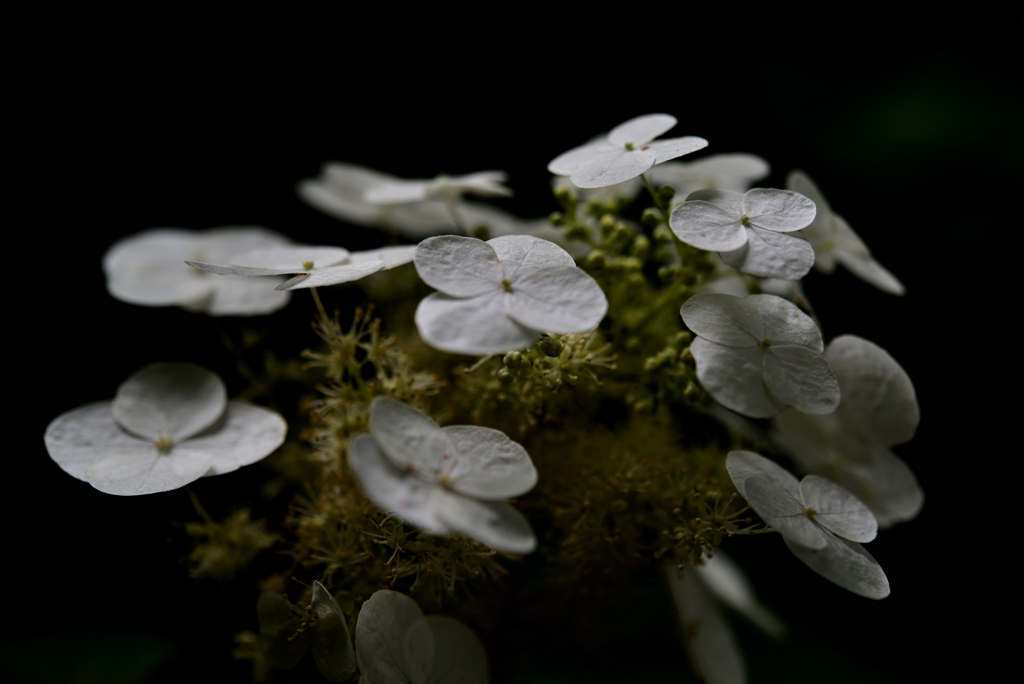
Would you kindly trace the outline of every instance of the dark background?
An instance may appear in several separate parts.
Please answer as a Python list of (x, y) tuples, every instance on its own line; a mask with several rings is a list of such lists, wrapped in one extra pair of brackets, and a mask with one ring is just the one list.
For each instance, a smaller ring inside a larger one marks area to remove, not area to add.
[[(219, 334), (240, 332), (240, 323), (116, 302), (105, 293), (99, 260), (113, 240), (155, 226), (202, 228), (233, 224), (262, 224), (305, 242), (370, 248), (383, 240), (376, 232), (344, 225), (300, 203), (292, 188), (328, 160), (356, 162), (409, 178), (504, 168), (518, 196), (500, 205), (526, 218), (553, 211), (545, 165), (554, 156), (635, 115), (667, 111), (680, 120), (672, 135), (700, 135), (711, 141), (706, 153), (743, 151), (760, 154), (774, 166), (765, 186), (780, 187), (789, 168), (803, 167), (909, 292), (903, 299), (886, 295), (844, 273), (808, 276), (805, 285), (829, 336), (849, 332), (871, 339), (892, 353), (915, 381), (923, 419), (916, 440), (897, 449), (921, 480), (927, 500), (920, 518), (883, 533), (869, 548), (889, 574), (893, 595), (878, 603), (847, 594), (807, 571), (772, 537), (732, 545), (763, 599), (789, 621), (798, 638), (778, 647), (740, 626), (754, 681), (816, 681), (841, 674), (851, 681), (927, 681), (939, 673), (993, 677), (1010, 672), (1010, 635), (1000, 627), (1018, 578), (1011, 469), (1020, 452), (1012, 329), (1022, 144), (1021, 13), (913, 14), (866, 12), (812, 16), (779, 6), (694, 11), (677, 3), (612, 11), (555, 1), (536, 11), (431, 6), (427, 11), (379, 1), (355, 13), (341, 3), (295, 4), (270, 11), (235, 5), (68, 3), (40, 11), (23, 24), (11, 106), (17, 118), (6, 205), (15, 249), (8, 276), (14, 314), (7, 322), (8, 464), (0, 678), (15, 681), (172, 681), (198, 676), (245, 682), (247, 667), (229, 660), (232, 633), (255, 628), (255, 586), (245, 578), (225, 587), (187, 578), (181, 522), (195, 518), (183, 491), (133, 499), (104, 496), (61, 472), (43, 450), (42, 433), (54, 416), (87, 402), (111, 397), (124, 379), (147, 362), (176, 359), (196, 361), (225, 375), (230, 391), (240, 387)], [(601, 653), (558, 642), (529, 661), (537, 681), (676, 681), (689, 675), (668, 609), (653, 594), (610, 622), (631, 635), (597, 634)], [(313, 343), (309, 298), (297, 297), (286, 310), (254, 323), (277, 348), (294, 353)], [(258, 467), (194, 485), (216, 518), (247, 502), (264, 475)]]

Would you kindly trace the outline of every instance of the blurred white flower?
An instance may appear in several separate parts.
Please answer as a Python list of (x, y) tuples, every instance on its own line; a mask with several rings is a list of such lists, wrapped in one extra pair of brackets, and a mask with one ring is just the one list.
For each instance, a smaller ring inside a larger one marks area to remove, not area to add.
[(534, 344), (543, 332), (562, 334), (587, 331), (597, 326), (607, 311), (607, 299), (595, 281), (575, 264), (573, 257), (553, 243), (531, 236), (500, 236), (485, 242), (473, 238), (442, 236), (427, 239), (417, 247), (414, 262), (420, 276), (426, 284), (439, 290), (422, 300), (415, 314), (416, 325), (423, 340), (432, 347), (453, 353), (484, 355), (520, 349)]
[(133, 374), (119, 387), (114, 400), (91, 403), (65, 413), (50, 422), (43, 439), (51, 458), (67, 473), (107, 493), (119, 495), (141, 495), (177, 489), (205, 475), (219, 475), (259, 461), (283, 443), (287, 427), (279, 413), (238, 400), (228, 401), (223, 383), (218, 376), (192, 363), (154, 363)]
[(488, 197), (505, 197), (512, 196), (512, 190), (501, 184), (507, 181), (507, 173), (500, 171), (485, 171), (459, 176), (440, 175), (433, 179), (411, 180), (400, 179), (392, 180), (382, 180), (370, 185), (364, 192), (363, 199), (370, 204), (379, 205), (403, 204), (436, 199), (440, 199), (445, 201), (458, 200), (465, 194), (473, 194)]
[(288, 239), (267, 229), (258, 227), (227, 227), (201, 231), (193, 231), (175, 228), (156, 228), (123, 238), (109, 248), (102, 259), (108, 292), (121, 301), (146, 306), (179, 306), (188, 310), (216, 316), (236, 315), (241, 316), (268, 314), (285, 306), (290, 298), (290, 294), (274, 291), (264, 285), (241, 278), (213, 278), (184, 265), (185, 260), (210, 261), (222, 260), (241, 252), (287, 245)]
[(378, 397), (369, 405), (372, 434), (360, 433), (348, 442), (348, 461), (364, 493), (382, 509), (427, 532), (438, 535), (460, 534), (498, 550), (518, 554), (531, 553), (536, 545), (536, 539), (526, 518), (502, 499), (518, 496), (530, 490), (537, 481), (537, 473), (526, 451), (500, 431), (476, 426), (450, 426), (442, 429), (426, 415), (391, 398)]
[(755, 188), (744, 193), (721, 190), (699, 190), (690, 194), (683, 203), (675, 207), (670, 217), (670, 228), (680, 240), (697, 248), (720, 252), (725, 263), (741, 271), (757, 276), (795, 280), (804, 276), (814, 263), (814, 250), (810, 243), (799, 235), (793, 234), (811, 223), (815, 215), (815, 203), (800, 194), (786, 190)]
[(887, 352), (871, 342), (853, 335), (844, 335), (833, 339), (825, 350), (824, 357), (836, 374), (842, 398), (836, 412), (828, 416), (809, 416), (786, 410), (774, 419), (772, 438), (779, 448), (789, 454), (803, 470), (821, 474), (850, 490), (869, 507), (883, 528), (914, 518), (923, 506), (923, 493), (909, 466), (891, 451), (892, 446), (909, 441), (916, 431), (920, 415), (913, 384), (904, 370)]
[(811, 318), (790, 301), (771, 295), (753, 295), (742, 299), (728, 294), (705, 293), (692, 296), (679, 310), (684, 322), (697, 337), (689, 346), (695, 360), (698, 380), (714, 399), (727, 408), (747, 416), (758, 418), (771, 417), (790, 405), (805, 413), (826, 414), (833, 412), (839, 404), (840, 392), (836, 377), (821, 354), (823, 350), (821, 333)]
[(361, 684), (485, 684), (489, 681), (487, 657), (482, 644), (474, 632), (458, 619), (441, 616), (424, 616), (414, 600), (403, 594), (388, 590), (381, 590), (374, 593), (362, 606), (356, 623), (355, 646)]
[(726, 153), (713, 155), (689, 162), (674, 161), (658, 165), (650, 170), (650, 180), (656, 185), (670, 184), (676, 190), (675, 199), (680, 202), (696, 190), (723, 190), (743, 193), (750, 189), (753, 184), (767, 177), (770, 172), (770, 165), (766, 160), (756, 155), (741, 153)]
[(868, 248), (843, 218), (833, 212), (820, 190), (804, 172), (795, 169), (787, 175), (786, 187), (811, 199), (817, 207), (817, 213), (813, 222), (802, 230), (802, 234), (811, 244), (815, 253), (814, 269), (827, 274), (834, 272), (836, 263), (840, 263), (856, 276), (883, 291), (897, 295), (904, 295), (905, 289), (901, 282), (873, 258)]
[(877, 533), (877, 523), (867, 506), (845, 489), (819, 476), (809, 475), (801, 481), (772, 461), (753, 452), (733, 450), (727, 457), (727, 469), (736, 488), (763, 520), (782, 535), (789, 550), (817, 573), (841, 587), (862, 596), (879, 599), (890, 594), (887, 578), (877, 562), (859, 543), (874, 540)]
[(677, 122), (674, 116), (663, 114), (650, 114), (632, 119), (614, 128), (608, 135), (575, 148), (558, 156), (548, 164), (548, 170), (555, 175), (569, 176), (572, 183), (582, 188), (594, 188), (614, 185), (639, 176), (653, 166), (706, 147), (708, 143), (704, 138), (690, 136), (654, 141), (656, 137), (670, 130)]
[(192, 261), (185, 261), (189, 266), (215, 274), (253, 277), (266, 276), (293, 275), (290, 279), (277, 285), (275, 290), (290, 290), (334, 285), (354, 281), (381, 270), (393, 268), (410, 262), (416, 250), (416, 246), (397, 246), (351, 253), (344, 248), (319, 246), (292, 245), (253, 250), (230, 257), (230, 264), (221, 264)]

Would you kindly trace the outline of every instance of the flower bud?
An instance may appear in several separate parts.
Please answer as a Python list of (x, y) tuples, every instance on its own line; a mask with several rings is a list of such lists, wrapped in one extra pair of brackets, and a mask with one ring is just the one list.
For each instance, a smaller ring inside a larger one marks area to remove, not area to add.
[(660, 211), (653, 207), (649, 207), (643, 210), (641, 217), (641, 222), (644, 226), (651, 227), (658, 226), (662, 220), (662, 216)]
[(503, 385), (508, 385), (512, 383), (515, 378), (513, 372), (507, 368), (500, 368), (497, 373), (497, 378), (499, 382)]
[(599, 270), (606, 265), (606, 254), (601, 250), (594, 250), (588, 254), (585, 260), (586, 267), (593, 270)]
[(471, 232), (473, 237), (477, 239), (485, 241), (491, 238), (491, 232), (489, 228), (486, 224), (478, 224)]
[(657, 193), (659, 200), (663, 203), (667, 204), (672, 201), (676, 191), (673, 186), (665, 184), (658, 188)]
[(670, 228), (664, 225), (658, 225), (653, 232), (653, 236), (656, 242), (663, 244), (672, 243), (674, 236)]
[(552, 212), (549, 216), (549, 222), (554, 226), (563, 226), (567, 223), (565, 215), (561, 212)]
[(599, 221), (599, 226), (603, 235), (609, 235), (616, 226), (616, 222), (614, 216), (606, 212)]
[(558, 357), (561, 353), (563, 348), (560, 339), (548, 336), (544, 336), (538, 343), (538, 347), (547, 357)]
[(520, 351), (510, 351), (504, 355), (503, 360), (504, 365), (508, 368), (514, 369), (519, 368), (522, 364), (522, 355)]
[(676, 279), (678, 270), (673, 266), (664, 265), (658, 268), (657, 273), (658, 277), (663, 283), (668, 284), (672, 282)]
[(679, 357), (680, 362), (689, 366), (695, 366), (695, 360), (689, 347), (687, 347), (680, 352)]
[(554, 191), (554, 197), (561, 205), (565, 206), (575, 202), (577, 198), (575, 193), (572, 189), (565, 185), (558, 185)]
[(589, 237), (589, 232), (585, 226), (578, 223), (575, 223), (569, 227), (566, 232), (566, 238), (570, 240), (587, 241)]
[(632, 255), (642, 260), (646, 258), (649, 252), (651, 244), (650, 240), (644, 235), (638, 235), (633, 241), (630, 251)]

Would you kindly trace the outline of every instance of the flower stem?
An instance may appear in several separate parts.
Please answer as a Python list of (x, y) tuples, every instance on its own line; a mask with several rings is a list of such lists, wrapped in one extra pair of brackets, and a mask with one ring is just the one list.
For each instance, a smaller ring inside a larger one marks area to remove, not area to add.
[(311, 292), (317, 307), (322, 320), (327, 322), (328, 316), (322, 303), (317, 291), (317, 287), (308, 288)]

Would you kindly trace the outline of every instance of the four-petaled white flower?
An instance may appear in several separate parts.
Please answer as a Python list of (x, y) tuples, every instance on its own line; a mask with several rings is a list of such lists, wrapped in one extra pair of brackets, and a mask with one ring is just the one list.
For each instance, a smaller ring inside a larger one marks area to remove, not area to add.
[(554, 174), (568, 176), (575, 185), (584, 188), (594, 188), (608, 186), (623, 182), (641, 175), (653, 166), (706, 147), (708, 143), (704, 138), (690, 136), (654, 141), (655, 138), (671, 129), (677, 122), (675, 117), (665, 114), (651, 114), (634, 118), (614, 128), (608, 135), (575, 148), (558, 156), (549, 163), (547, 169)]
[(774, 295), (753, 295), (743, 298), (725, 294), (707, 293), (693, 296), (681, 308), (680, 313), (686, 325), (697, 337), (689, 346), (695, 359), (698, 380), (717, 402), (734, 411), (755, 418), (771, 417), (790, 405), (803, 412), (819, 415), (832, 413), (840, 403), (840, 391), (836, 377), (822, 356), (823, 346), (821, 334), (814, 322), (793, 303)]
[(276, 290), (290, 290), (334, 285), (354, 281), (379, 271), (411, 262), (416, 246), (389, 247), (352, 253), (341, 247), (307, 246), (299, 245), (254, 250), (232, 256), (228, 265), (193, 261), (185, 261), (189, 266), (219, 275), (266, 276), (293, 275), (290, 279), (277, 285)]
[(353, 437), (348, 443), (348, 461), (364, 492), (379, 506), (404, 521), (432, 534), (441, 535), (460, 534), (498, 550), (518, 554), (531, 553), (536, 545), (536, 539), (527, 519), (503, 499), (522, 495), (536, 485), (537, 473), (526, 451), (500, 431), (476, 426), (450, 426), (442, 429), (428, 416), (391, 398), (377, 397), (370, 405), (371, 434), (361, 433)]
[(910, 441), (916, 430), (921, 415), (912, 382), (901, 366), (884, 350), (873, 343), (854, 335), (844, 335), (831, 340), (823, 355), (836, 375), (842, 396), (839, 408), (830, 416), (810, 416), (786, 410), (774, 419), (772, 438), (781, 449), (791, 455), (804, 471), (818, 473), (849, 489), (869, 507), (882, 528), (916, 517), (923, 504), (923, 493), (913, 473), (903, 460), (890, 451), (892, 446)]
[(439, 291), (426, 297), (417, 308), (414, 321), (424, 342), (435, 348), (453, 353), (483, 355), (521, 349), (535, 343), (543, 332), (563, 334), (587, 331), (597, 326), (607, 311), (607, 299), (595, 281), (575, 265), (573, 258), (557, 245), (534, 236), (500, 236), (486, 242), (472, 238), (442, 235), (423, 241), (416, 249), (414, 262), (421, 279)]
[(142, 368), (120, 385), (113, 401), (95, 402), (67, 412), (50, 422), (43, 438), (50, 456), (64, 471), (106, 493), (121, 495), (141, 495), (177, 489), (205, 475), (220, 475), (261, 460), (283, 443), (287, 426), (279, 414), (240, 400), (227, 401), (225, 387), (218, 376), (191, 363), (155, 363)]
[(651, 182), (659, 186), (665, 184), (674, 186), (676, 202), (682, 202), (686, 196), (697, 190), (721, 190), (745, 192), (751, 188), (752, 184), (767, 177), (770, 172), (770, 165), (766, 160), (756, 155), (743, 153), (727, 153), (712, 155), (690, 162), (676, 161), (660, 164), (651, 169), (650, 176)]
[(753, 452), (735, 451), (729, 453), (726, 464), (732, 481), (742, 496), (766, 523), (781, 533), (788, 548), (814, 571), (841, 587), (862, 596), (879, 599), (890, 594), (887, 578), (877, 562), (860, 544), (874, 539), (877, 533), (877, 522), (868, 507), (846, 490), (830, 481), (815, 475), (808, 475), (801, 481), (772, 461)]
[(288, 245), (290, 240), (265, 228), (253, 227), (226, 227), (202, 231), (194, 231), (175, 228), (156, 228), (123, 238), (109, 248), (102, 259), (108, 292), (121, 301), (144, 306), (179, 306), (188, 310), (215, 316), (235, 315), (242, 316), (269, 314), (285, 306), (291, 298), (289, 294), (275, 291), (243, 278), (214, 278), (183, 265), (185, 260), (212, 261), (227, 259), (238, 252)]
[(856, 276), (883, 291), (902, 296), (906, 290), (899, 280), (873, 258), (868, 248), (843, 217), (833, 212), (820, 190), (806, 174), (798, 170), (789, 172), (786, 181), (786, 187), (807, 197), (815, 203), (817, 211), (814, 221), (802, 230), (802, 234), (810, 241), (815, 253), (814, 269), (827, 274), (834, 272), (836, 263), (840, 263)]
[(355, 647), (361, 684), (486, 684), (489, 680), (487, 657), (482, 643), (473, 631), (458, 619), (438, 615), (424, 616), (416, 602), (406, 595), (391, 590), (381, 590), (374, 593), (361, 607), (355, 630)]
[(724, 262), (743, 272), (758, 276), (796, 280), (807, 274), (814, 262), (814, 249), (806, 239), (793, 233), (809, 225), (815, 217), (815, 205), (810, 199), (788, 190), (754, 188), (744, 194), (722, 190), (700, 190), (692, 193), (671, 212), (670, 227), (680, 240), (697, 248), (720, 252)]
[(379, 205), (402, 204), (437, 199), (449, 201), (458, 199), (465, 194), (473, 194), (488, 197), (507, 197), (513, 194), (511, 189), (501, 184), (507, 180), (507, 174), (502, 171), (485, 171), (459, 176), (440, 175), (433, 179), (398, 179), (380, 182), (369, 186), (364, 192), (364, 200), (370, 204)]

